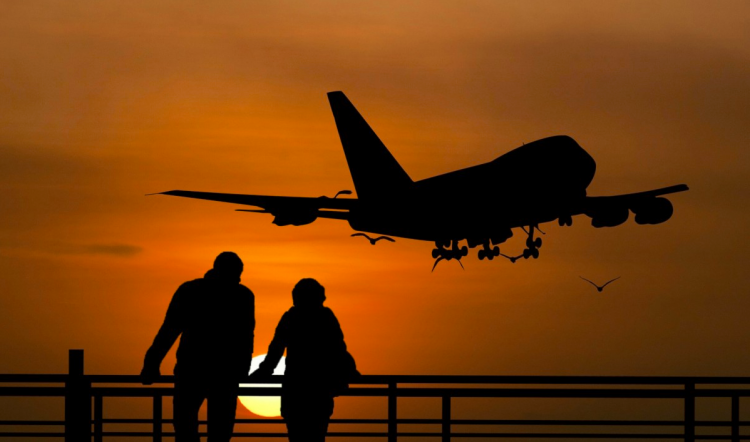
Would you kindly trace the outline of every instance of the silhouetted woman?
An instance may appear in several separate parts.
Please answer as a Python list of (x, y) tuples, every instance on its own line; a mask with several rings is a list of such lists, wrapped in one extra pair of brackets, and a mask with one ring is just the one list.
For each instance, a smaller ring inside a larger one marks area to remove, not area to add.
[(359, 374), (353, 359), (347, 351), (340, 325), (334, 313), (322, 304), (326, 298), (324, 289), (316, 280), (307, 278), (299, 281), (292, 291), (293, 305), (282, 317), (277, 327), (266, 358), (252, 377), (270, 376), (285, 351), (287, 355), (281, 398), (281, 413), (287, 426), (290, 442), (309, 441), (313, 442), (324, 441), (330, 417), (333, 412), (335, 397), (346, 389), (350, 380)]

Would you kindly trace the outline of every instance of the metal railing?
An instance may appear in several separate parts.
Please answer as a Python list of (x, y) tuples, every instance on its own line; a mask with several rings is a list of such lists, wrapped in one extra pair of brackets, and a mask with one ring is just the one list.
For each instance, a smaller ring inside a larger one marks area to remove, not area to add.
[[(740, 420), (740, 398), (750, 396), (750, 377), (680, 377), (544, 376), (395, 376), (365, 375), (346, 392), (345, 396), (387, 398), (387, 419), (332, 419), (331, 424), (363, 424), (380, 426), (382, 431), (329, 432), (329, 437), (383, 438), (394, 442), (400, 437), (430, 437), (449, 442), (452, 438), (595, 439), (673, 439), (689, 441), (702, 440), (750, 440), (750, 436), (741, 435), (740, 428), (750, 426), (750, 422)], [(85, 375), (83, 369), (83, 350), (70, 350), (68, 374), (0, 374), (0, 397), (65, 397), (65, 420), (0, 420), (0, 438), (16, 440), (22, 438), (65, 438), (66, 442), (89, 440), (101, 441), (106, 437), (141, 437), (158, 442), (174, 434), (163, 429), (164, 425), (173, 422), (163, 416), (163, 398), (173, 396), (173, 387), (142, 386), (137, 375)], [(681, 400), (685, 417), (681, 420), (649, 420), (455, 419), (452, 415), (453, 400), (458, 398), (529, 398), (667, 400)], [(152, 398), (152, 417), (148, 419), (104, 419), (105, 398), (125, 398)], [(442, 402), (440, 419), (416, 419), (398, 418), (398, 398), (437, 398)], [(696, 398), (725, 398), (731, 402), (731, 411), (726, 420), (696, 421)], [(252, 388), (242, 387), (241, 396), (277, 396), (281, 390), (277, 388)], [(150, 424), (151, 431), (105, 431), (105, 425)], [(285, 432), (236, 432), (234, 437), (287, 437)], [(237, 424), (279, 424), (279, 419), (237, 419)], [(487, 427), (504, 428), (509, 426), (532, 428), (532, 431), (486, 431)], [(439, 431), (407, 431), (399, 429), (399, 425), (425, 428), (439, 426)], [(696, 429), (724, 429), (726, 434), (696, 434)], [(159, 383), (173, 383), (173, 376), (163, 376)], [(4, 431), (9, 427), (21, 427), (23, 431)], [(53, 431), (38, 431), (52, 426)], [(652, 428), (649, 432), (634, 430)]]

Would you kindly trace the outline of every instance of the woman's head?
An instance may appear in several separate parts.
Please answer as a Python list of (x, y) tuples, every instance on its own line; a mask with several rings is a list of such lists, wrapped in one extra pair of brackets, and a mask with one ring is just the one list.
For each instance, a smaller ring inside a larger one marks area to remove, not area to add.
[(313, 306), (321, 306), (326, 299), (324, 287), (318, 283), (315, 279), (309, 278), (304, 278), (297, 283), (292, 291), (293, 305), (298, 307)]

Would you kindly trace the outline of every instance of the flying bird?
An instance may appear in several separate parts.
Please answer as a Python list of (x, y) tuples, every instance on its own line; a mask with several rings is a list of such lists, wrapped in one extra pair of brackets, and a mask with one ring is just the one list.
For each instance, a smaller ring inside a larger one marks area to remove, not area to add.
[(602, 292), (603, 290), (607, 285), (620, 278), (619, 276), (607, 282), (603, 285), (599, 286), (593, 282), (581, 276), (578, 276), (582, 279), (588, 282), (597, 288), (598, 292)]
[(385, 236), (380, 236), (376, 238), (372, 238), (366, 234), (362, 233), (356, 233), (351, 235), (352, 237), (361, 236), (362, 236), (368, 239), (371, 245), (375, 245), (377, 241), (381, 240), (385, 240), (391, 242), (395, 242), (395, 240), (389, 237)]

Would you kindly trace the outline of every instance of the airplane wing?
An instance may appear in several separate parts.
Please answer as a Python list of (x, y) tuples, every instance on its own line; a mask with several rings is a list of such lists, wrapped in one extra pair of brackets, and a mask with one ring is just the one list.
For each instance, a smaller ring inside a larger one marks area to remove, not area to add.
[(635, 221), (639, 224), (658, 224), (666, 221), (672, 216), (673, 207), (670, 201), (662, 196), (689, 190), (688, 186), (683, 184), (642, 192), (611, 196), (586, 197), (582, 208), (578, 211), (592, 218), (592, 226), (597, 227), (611, 227), (619, 225), (626, 221), (631, 210), (635, 215)]
[(230, 203), (260, 207), (262, 210), (236, 209), (240, 211), (271, 214), (275, 216), (273, 223), (281, 226), (286, 225), (302, 225), (311, 223), (319, 217), (326, 218), (348, 220), (349, 211), (357, 204), (357, 199), (350, 198), (308, 197), (295, 197), (237, 194), (173, 190), (156, 194), (161, 195), (166, 195)]

